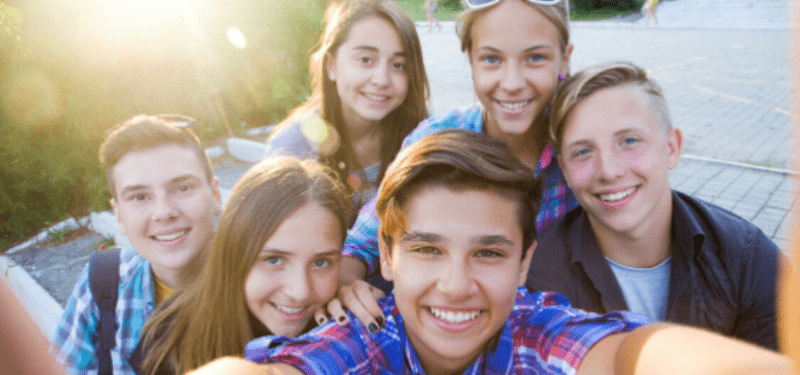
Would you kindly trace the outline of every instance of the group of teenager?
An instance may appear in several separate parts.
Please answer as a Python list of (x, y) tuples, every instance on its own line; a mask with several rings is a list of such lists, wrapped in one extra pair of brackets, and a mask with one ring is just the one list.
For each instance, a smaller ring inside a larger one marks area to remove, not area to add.
[(456, 28), (471, 69), (477, 105), (430, 117), (426, 106), (429, 89), (416, 28), (392, 0), (344, 0), (330, 4), (319, 49), (311, 56), (313, 95), (284, 121), (267, 142), (267, 156), (241, 176), (223, 206), (218, 180), (200, 143), (188, 128), (191, 117), (138, 115), (112, 129), (100, 149), (120, 230), (132, 245), (119, 251), (112, 346), (100, 344), (109, 331), (90, 283), (90, 265), (81, 274), (53, 339), (53, 351), (70, 373), (158, 374), (209, 373), (351, 374), (660, 373), (783, 373), (793, 364), (777, 352), (775, 303), (778, 249), (757, 227), (732, 213), (669, 188), (669, 171), (678, 165), (683, 145), (681, 131), (672, 126), (663, 92), (642, 68), (626, 62), (602, 63), (572, 74), (567, 0), (468, 0)]

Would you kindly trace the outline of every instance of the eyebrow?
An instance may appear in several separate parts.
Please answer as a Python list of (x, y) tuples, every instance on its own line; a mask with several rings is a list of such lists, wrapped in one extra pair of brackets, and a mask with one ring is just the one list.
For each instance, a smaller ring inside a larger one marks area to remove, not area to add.
[[(443, 242), (444, 236), (438, 234), (425, 232), (410, 232), (404, 234), (400, 237), (398, 242), (415, 242), (415, 241), (432, 243)], [(516, 244), (509, 238), (503, 235), (485, 235), (474, 238), (471, 242), (482, 246), (497, 245), (515, 246)]]
[[(169, 180), (167, 184), (172, 185), (176, 184), (190, 180), (202, 180), (201, 178), (195, 175), (191, 174), (186, 174), (175, 177)], [(149, 186), (144, 184), (136, 184), (134, 185), (128, 185), (123, 187), (120, 192), (120, 196), (130, 192), (144, 190), (148, 189)]]
[[(286, 256), (290, 256), (295, 255), (295, 252), (281, 250), (277, 249), (268, 248), (266, 249), (262, 249), (259, 253), (267, 253)], [(315, 254), (315, 256), (320, 256), (324, 257), (331, 256), (341, 255), (341, 249), (335, 249), (324, 252)]]
[[(361, 45), (354, 47), (353, 50), (365, 50), (374, 52), (378, 52), (378, 48), (370, 45)], [(401, 51), (393, 53), (393, 56), (405, 56), (405, 52)]]
[[(527, 48), (523, 50), (523, 53), (543, 49), (553, 49), (553, 47), (548, 45), (543, 44), (541, 45), (535, 45)], [(480, 46), (476, 49), (480, 50), (483, 49), (489, 50), (493, 52), (499, 52), (497, 53), (503, 52), (499, 49), (491, 46)]]

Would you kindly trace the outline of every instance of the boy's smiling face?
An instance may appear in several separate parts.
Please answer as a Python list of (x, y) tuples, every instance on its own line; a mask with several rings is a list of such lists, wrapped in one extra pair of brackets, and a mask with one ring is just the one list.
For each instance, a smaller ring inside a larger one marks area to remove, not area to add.
[(569, 185), (581, 205), (587, 212), (594, 231), (635, 237), (639, 237), (671, 220), (671, 190), (669, 182), (669, 171), (678, 165), (682, 148), (681, 132), (675, 128), (665, 130), (649, 107), (647, 94), (638, 87), (626, 85), (598, 90), (575, 105), (565, 120), (559, 162)]
[(493, 191), (469, 189), (457, 191), (438, 186), (424, 187), (411, 196), (403, 206), (406, 217), (406, 230), (393, 238), (391, 254), (383, 242), (381, 248), (381, 270), (386, 280), (393, 280), (395, 299), (410, 341), (414, 346), (427, 373), (461, 372), (474, 361), (489, 341), (502, 328), (514, 307), (517, 287), (524, 285), (535, 241), (522, 260), (522, 246), (523, 234), (519, 224), (517, 202)]

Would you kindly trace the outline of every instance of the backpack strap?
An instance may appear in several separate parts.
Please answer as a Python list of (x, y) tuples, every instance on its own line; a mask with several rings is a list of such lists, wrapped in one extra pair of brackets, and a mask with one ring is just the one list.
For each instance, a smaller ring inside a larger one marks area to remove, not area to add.
[(100, 312), (100, 318), (97, 329), (95, 346), (98, 363), (98, 375), (112, 375), (111, 350), (115, 345), (115, 334), (116, 330), (115, 311), (118, 298), (120, 252), (120, 248), (110, 248), (96, 253), (91, 257), (89, 269), (89, 287)]

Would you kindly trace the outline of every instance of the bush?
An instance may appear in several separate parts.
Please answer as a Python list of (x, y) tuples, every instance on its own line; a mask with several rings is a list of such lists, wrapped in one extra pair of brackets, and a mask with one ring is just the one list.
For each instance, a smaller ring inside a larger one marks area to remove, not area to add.
[[(244, 0), (236, 2), (192, 1), (195, 17), (174, 2), (159, 2), (160, 12), (138, 16), (130, 13), (124, 22), (89, 7), (77, 7), (48, 0), (30, 0), (18, 9), (0, 3), (0, 78), (0, 216), (0, 250), (38, 231), (47, 222), (59, 221), (69, 216), (80, 217), (92, 210), (107, 210), (110, 194), (97, 158), (97, 150), (107, 130), (115, 124), (137, 114), (182, 113), (196, 118), (199, 124), (194, 130), (206, 141), (277, 122), (309, 95), (308, 51), (317, 42), (326, 3), (322, 0), (275, 2)], [(225, 34), (230, 26), (239, 27), (249, 44), (243, 49), (234, 47)], [(136, 2), (96, 2), (127, 8), (118, 14), (153, 11)]]
[(570, 0), (571, 8), (582, 11), (590, 11), (604, 9), (613, 9), (622, 11), (631, 10), (639, 10), (644, 2), (641, 0)]

